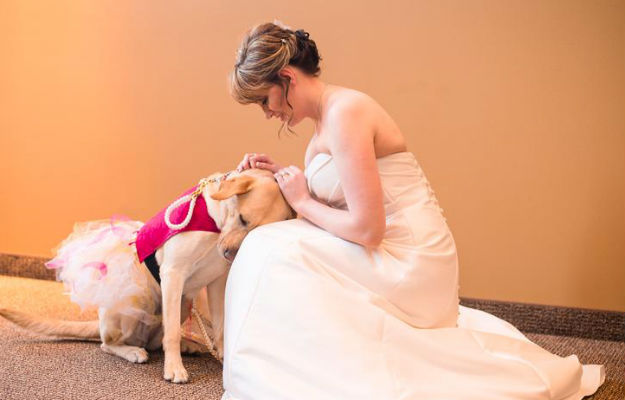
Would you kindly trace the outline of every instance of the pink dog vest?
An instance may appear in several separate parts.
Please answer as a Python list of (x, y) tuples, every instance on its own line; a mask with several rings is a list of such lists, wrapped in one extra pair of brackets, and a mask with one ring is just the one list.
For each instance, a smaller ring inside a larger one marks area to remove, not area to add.
[[(215, 222), (209, 215), (204, 197), (201, 193), (197, 198), (190, 222), (184, 228), (178, 229), (172, 229), (165, 223), (165, 215), (166, 207), (154, 216), (143, 225), (138, 232), (135, 243), (138, 257), (140, 262), (151, 256), (169, 239), (173, 236), (181, 232), (190, 231), (205, 231), (219, 233), (220, 231)], [(190, 202), (186, 202), (171, 212), (170, 217), (170, 222), (174, 224), (179, 224), (186, 218), (189, 208)], [(180, 197), (191, 193), (196, 189), (198, 184), (182, 194)], [(160, 280), (155, 276), (158, 282)]]

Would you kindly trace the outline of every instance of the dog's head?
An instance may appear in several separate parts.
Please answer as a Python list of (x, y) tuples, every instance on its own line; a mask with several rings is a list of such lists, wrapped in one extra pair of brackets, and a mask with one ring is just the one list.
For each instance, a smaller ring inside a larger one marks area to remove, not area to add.
[(266, 170), (253, 168), (233, 175), (226, 180), (221, 181), (217, 190), (209, 195), (211, 199), (219, 201), (221, 218), (217, 223), (221, 231), (217, 244), (219, 252), (229, 261), (233, 261), (235, 255), (248, 232), (258, 226), (296, 217), (296, 213), (284, 198), (272, 172)]

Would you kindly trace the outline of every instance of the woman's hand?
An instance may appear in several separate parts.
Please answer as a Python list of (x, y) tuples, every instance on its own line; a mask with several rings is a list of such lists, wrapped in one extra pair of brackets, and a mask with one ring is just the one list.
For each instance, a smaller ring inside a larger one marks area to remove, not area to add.
[(240, 172), (246, 169), (253, 168), (265, 169), (270, 171), (274, 173), (278, 172), (281, 168), (278, 164), (273, 161), (270, 157), (265, 154), (253, 153), (246, 153), (243, 159), (237, 167), (237, 171)]
[(305, 175), (303, 173), (298, 167), (291, 165), (291, 166), (279, 169), (274, 175), (278, 183), (283, 195), (292, 208), (297, 212), (300, 204), (311, 198)]

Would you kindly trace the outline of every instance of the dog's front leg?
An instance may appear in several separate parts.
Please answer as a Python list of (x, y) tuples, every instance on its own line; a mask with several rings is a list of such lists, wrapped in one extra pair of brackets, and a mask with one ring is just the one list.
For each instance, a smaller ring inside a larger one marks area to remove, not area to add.
[(163, 300), (163, 326), (164, 332), (163, 343), (163, 347), (165, 359), (164, 364), (164, 379), (177, 383), (184, 383), (188, 381), (188, 374), (183, 365), (180, 349), (181, 333), (181, 310), (182, 294), (184, 283), (184, 277), (182, 271), (177, 270), (175, 265), (164, 263), (161, 267), (161, 284)]

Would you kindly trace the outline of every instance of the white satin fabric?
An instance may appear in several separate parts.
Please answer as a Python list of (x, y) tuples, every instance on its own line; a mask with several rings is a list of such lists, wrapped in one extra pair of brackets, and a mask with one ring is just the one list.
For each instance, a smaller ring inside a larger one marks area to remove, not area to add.
[[(458, 261), (454, 240), (434, 194), (414, 155), (409, 152), (400, 152), (377, 159), (384, 196), (387, 227), (383, 243), (373, 250), (337, 237), (303, 219), (283, 221), (255, 228), (245, 239), (230, 270), (226, 288), (225, 317), (224, 400), (335, 399), (345, 400), (426, 399), (466, 400), (511, 399), (578, 399), (595, 392), (605, 379), (603, 365), (581, 365), (577, 356), (559, 357), (534, 344), (511, 324), (488, 313), (458, 305)], [(321, 153), (315, 156), (305, 171), (310, 191), (317, 199), (335, 207), (347, 209), (332, 155)]]

